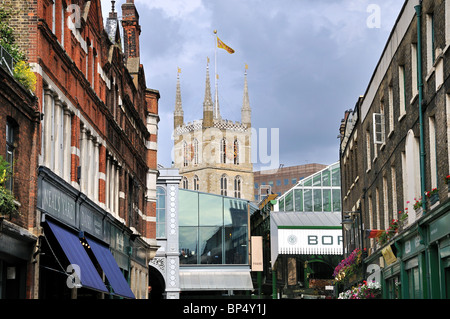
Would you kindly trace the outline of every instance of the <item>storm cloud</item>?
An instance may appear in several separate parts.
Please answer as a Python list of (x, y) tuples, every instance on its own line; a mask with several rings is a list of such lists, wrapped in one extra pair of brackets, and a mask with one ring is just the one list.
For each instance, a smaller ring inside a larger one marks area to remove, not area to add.
[[(332, 164), (339, 159), (339, 126), (345, 110), (353, 108), (359, 96), (363, 95), (389, 36), (390, 32), (401, 9), (404, 1), (392, 0), (381, 1), (367, 0), (271, 0), (135, 0), (142, 28), (141, 41), (141, 61), (145, 66), (147, 87), (161, 91), (158, 146), (158, 162), (166, 167), (171, 165), (172, 136), (177, 70), (181, 68), (181, 88), (185, 122), (201, 119), (205, 83), (206, 63), (209, 56), (213, 82), (215, 42), (213, 30), (217, 30), (220, 39), (235, 50), (234, 55), (218, 48), (217, 55), (217, 72), (219, 76), (219, 100), (222, 117), (233, 121), (240, 121), (244, 82), (244, 65), (248, 64), (248, 79), (250, 102), (252, 109), (252, 127), (257, 128), (278, 128), (280, 133), (279, 150), (279, 163), (288, 166), (310, 163)], [(102, 7), (105, 19), (111, 7), (110, 1), (102, 0)], [(368, 22), (375, 14), (380, 24), (375, 27)], [(116, 10), (121, 12), (120, 7), (125, 0), (116, 2)]]

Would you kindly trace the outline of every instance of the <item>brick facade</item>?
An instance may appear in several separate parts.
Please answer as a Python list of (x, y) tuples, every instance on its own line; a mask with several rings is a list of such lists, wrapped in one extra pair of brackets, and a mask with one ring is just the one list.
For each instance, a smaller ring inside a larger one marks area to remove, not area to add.
[[(44, 116), (36, 134), (37, 141), (43, 138), (37, 149), (39, 156), (39, 165), (49, 168), (71, 186), (85, 194), (96, 204), (109, 213), (127, 228), (129, 232), (140, 236), (150, 257), (156, 250), (155, 226), (156, 178), (157, 173), (156, 152), (157, 131), (159, 94), (157, 90), (147, 89), (144, 70), (139, 58), (139, 15), (133, 1), (127, 1), (122, 7), (123, 14), (127, 16), (123, 23), (125, 38), (125, 51), (122, 51), (117, 37), (110, 37), (110, 29), (104, 27), (100, 0), (93, 1), (75, 0), (70, 3), (63, 0), (35, 0), (31, 1), (9, 1), (19, 13), (13, 23), (20, 43), (37, 75), (36, 95), (38, 99), (38, 110)], [(117, 32), (120, 24), (113, 10), (109, 17)], [(150, 130), (149, 123), (156, 126)]]
[[(353, 217), (355, 230), (344, 232), (344, 252), (347, 256), (354, 248), (366, 248), (370, 262), (378, 265), (393, 279), (394, 268), (390, 269), (380, 256), (382, 249), (391, 246), (403, 268), (404, 256), (410, 251), (409, 240), (422, 239), (414, 245), (427, 244), (423, 236), (429, 227), (424, 224), (445, 213), (444, 206), (449, 196), (445, 178), (449, 173), (450, 150), (449, 146), (450, 68), (450, 0), (427, 0), (422, 2), (406, 1), (364, 96), (359, 98), (353, 110), (346, 111), (340, 128), (341, 138), (340, 156), (343, 204), (343, 218)], [(392, 220), (398, 220), (401, 212), (408, 212), (408, 218), (388, 241), (365, 237), (361, 231), (372, 229), (385, 230), (392, 229)], [(405, 273), (401, 272), (398, 276), (402, 283), (402, 293), (411, 297)], [(424, 193), (438, 188), (438, 203), (432, 203)], [(421, 57), (418, 48), (418, 20), (421, 25)], [(414, 202), (422, 199), (423, 211), (413, 209)], [(426, 298), (429, 291), (422, 285), (422, 297)], [(421, 272), (430, 271), (420, 262)], [(362, 215), (362, 224), (358, 226), (359, 210)], [(437, 251), (442, 243), (428, 249)], [(420, 8), (420, 21), (417, 15), (416, 8)], [(420, 91), (421, 80), (423, 84), (423, 96)], [(375, 136), (374, 131), (379, 129), (380, 135)], [(440, 269), (435, 269), (433, 273), (438, 274)], [(389, 285), (386, 290), (394, 291)], [(421, 116), (423, 124), (421, 133)], [(421, 168), (423, 162), (423, 175)]]

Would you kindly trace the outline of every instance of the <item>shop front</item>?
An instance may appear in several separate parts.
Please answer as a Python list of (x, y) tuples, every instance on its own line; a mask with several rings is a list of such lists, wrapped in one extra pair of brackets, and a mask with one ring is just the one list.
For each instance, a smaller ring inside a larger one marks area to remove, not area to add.
[(450, 201), (447, 201), (421, 218), (368, 257), (364, 261), (367, 267), (379, 270), (379, 274), (368, 272), (366, 280), (377, 280), (382, 283), (383, 298), (388, 299), (450, 299)]
[(296, 212), (271, 212), (270, 217), (271, 264), (273, 277), (272, 281), (274, 298), (321, 298), (332, 297), (334, 292), (333, 281), (333, 274), (334, 268), (339, 262), (342, 257), (342, 227), (340, 223), (340, 217), (339, 213), (324, 212), (320, 213)]
[(41, 167), (38, 184), (38, 201), (37, 205), (41, 216), (41, 225), (44, 235), (40, 237), (39, 266), (40, 298), (47, 299), (72, 299), (135, 298), (129, 284), (130, 272), (132, 237), (131, 231), (121, 224), (111, 215), (99, 207), (83, 194), (62, 181), (50, 171)]

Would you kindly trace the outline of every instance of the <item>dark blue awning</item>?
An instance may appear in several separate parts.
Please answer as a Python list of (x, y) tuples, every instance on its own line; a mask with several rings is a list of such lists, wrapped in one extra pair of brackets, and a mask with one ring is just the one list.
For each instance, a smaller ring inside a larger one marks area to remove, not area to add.
[(114, 291), (114, 294), (122, 297), (130, 299), (134, 299), (135, 297), (128, 284), (118, 265), (108, 247), (90, 238), (86, 237), (86, 239), (91, 249), (97, 260), (104, 272), (110, 284)]
[(81, 243), (77, 235), (47, 220), (47, 223), (52, 231), (68, 259), (72, 265), (78, 265), (73, 267), (80, 280), (82, 287), (88, 288), (107, 293), (109, 292), (88, 255)]

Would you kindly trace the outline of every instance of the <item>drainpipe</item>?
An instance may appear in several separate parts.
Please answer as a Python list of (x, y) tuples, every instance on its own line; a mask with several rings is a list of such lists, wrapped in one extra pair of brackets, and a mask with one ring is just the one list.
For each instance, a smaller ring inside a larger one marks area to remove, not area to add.
[[(422, 108), (423, 98), (423, 90), (422, 67), (422, 50), (421, 27), (422, 5), (422, 0), (419, 5), (415, 6), (417, 17), (417, 36), (418, 40), (417, 47), (417, 64), (418, 74), (419, 106), (419, 117), (420, 139), (420, 165), (421, 187), (421, 196), (423, 197), (425, 193), (425, 151), (424, 147), (423, 112)], [(426, 205), (423, 205), (423, 214), (426, 214)]]
[[(423, 120), (423, 112), (422, 108), (423, 96), (422, 62), (421, 15), (422, 17), (422, 0), (420, 0), (419, 5), (415, 6), (417, 17), (417, 34), (418, 38), (417, 51), (418, 59), (417, 57), (419, 100), (419, 111), (420, 145), (420, 164), (421, 186), (421, 192), (423, 197), (425, 193), (425, 160)], [(426, 299), (429, 297), (430, 285), (429, 260), (429, 251), (427, 234), (423, 228), (418, 224), (418, 230), (421, 237), (421, 243), (425, 246), (424, 259), (422, 259), (423, 277), (425, 282), (423, 286), (424, 287), (422, 296)], [(423, 214), (427, 213), (426, 205), (422, 205), (423, 209)]]

